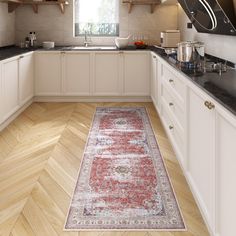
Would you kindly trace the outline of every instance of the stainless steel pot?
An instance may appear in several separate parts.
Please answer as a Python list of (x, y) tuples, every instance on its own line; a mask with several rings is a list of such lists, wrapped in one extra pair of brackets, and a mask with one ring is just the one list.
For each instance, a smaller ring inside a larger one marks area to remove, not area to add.
[(182, 42), (178, 44), (177, 56), (177, 60), (180, 62), (184, 62), (185, 63), (189, 62), (193, 63), (198, 61), (205, 57), (205, 50), (204, 43), (198, 42)]

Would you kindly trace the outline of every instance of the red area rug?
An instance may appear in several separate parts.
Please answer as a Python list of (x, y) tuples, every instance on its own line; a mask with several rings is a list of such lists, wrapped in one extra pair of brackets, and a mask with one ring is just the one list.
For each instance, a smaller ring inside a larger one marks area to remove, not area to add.
[(185, 230), (185, 226), (165, 167), (145, 108), (97, 108), (92, 127), (90, 132), (73, 198), (71, 203), (65, 228), (67, 230), (155, 230), (176, 231)]

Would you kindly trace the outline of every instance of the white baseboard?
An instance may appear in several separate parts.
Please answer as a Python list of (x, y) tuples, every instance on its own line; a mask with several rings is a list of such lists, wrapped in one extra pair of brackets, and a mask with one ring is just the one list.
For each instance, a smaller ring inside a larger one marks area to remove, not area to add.
[(152, 102), (150, 96), (138, 96), (140, 97), (126, 96), (123, 97), (119, 96), (105, 96), (107, 97), (103, 96), (38, 96), (34, 97), (34, 99), (35, 102), (92, 102), (117, 102)]
[(5, 128), (18, 116), (29, 106), (33, 103), (33, 99), (31, 99), (27, 102), (20, 108), (15, 112), (7, 119), (2, 123), (0, 125), (0, 131), (1, 131)]
[(79, 96), (81, 97), (75, 96), (37, 96), (27, 102), (20, 108), (16, 111), (8, 118), (2, 123), (0, 123), (0, 131), (1, 131), (5, 128), (18, 116), (29, 106), (34, 102), (91, 102), (89, 103), (95, 102), (93, 103), (100, 102), (152, 102), (151, 98), (149, 96), (137, 97), (131, 97), (127, 96), (123, 97), (116, 96), (118, 97), (114, 97), (90, 96)]

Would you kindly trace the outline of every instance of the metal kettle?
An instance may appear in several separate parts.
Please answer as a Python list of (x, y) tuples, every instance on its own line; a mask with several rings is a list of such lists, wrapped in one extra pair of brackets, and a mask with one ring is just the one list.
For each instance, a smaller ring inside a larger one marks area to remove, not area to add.
[(193, 63), (198, 61), (204, 58), (205, 54), (205, 50), (204, 43), (200, 42), (194, 42), (188, 41), (186, 42), (182, 42), (178, 44), (177, 56), (177, 60), (180, 62), (187, 63)]

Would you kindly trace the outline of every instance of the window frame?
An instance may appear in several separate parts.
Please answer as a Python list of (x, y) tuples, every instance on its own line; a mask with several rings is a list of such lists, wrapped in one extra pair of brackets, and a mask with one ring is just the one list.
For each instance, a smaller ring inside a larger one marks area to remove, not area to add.
[[(116, 34), (92, 34), (88, 33), (87, 36), (95, 38), (103, 37), (104, 38), (114, 38), (119, 36), (120, 34), (120, 15), (119, 17), (120, 9), (120, 2), (119, 0), (115, 0), (118, 1), (117, 13), (118, 15), (118, 23), (116, 25)], [(86, 34), (84, 33), (78, 33), (77, 35), (77, 31), (79, 31), (79, 27), (76, 27), (76, 24), (80, 24), (75, 21), (76, 11), (75, 2), (77, 1), (81, 1), (79, 0), (74, 0), (73, 8), (73, 34), (75, 38), (84, 37), (85, 37)]]

